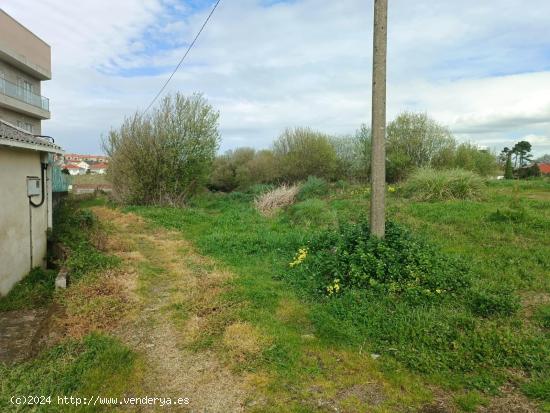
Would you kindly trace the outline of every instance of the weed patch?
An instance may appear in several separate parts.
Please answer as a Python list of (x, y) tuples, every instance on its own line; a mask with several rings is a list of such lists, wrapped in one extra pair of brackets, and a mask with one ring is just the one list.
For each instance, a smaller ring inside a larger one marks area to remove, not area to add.
[(34, 269), (5, 296), (0, 298), (0, 312), (5, 311), (38, 308), (49, 304), (53, 297), (55, 290), (55, 284), (56, 272), (51, 270), (45, 270), (38, 267)]
[(307, 256), (294, 266), (296, 274), (290, 274), (291, 279), (299, 278), (310, 281), (314, 290), (321, 294), (336, 295), (348, 289), (360, 289), (401, 298), (409, 302), (420, 304), (458, 295), (469, 287), (471, 275), (468, 266), (463, 262), (440, 252), (432, 245), (417, 237), (404, 228), (392, 222), (387, 223), (386, 237), (382, 240), (370, 236), (368, 224), (364, 221), (358, 224), (343, 224), (338, 231), (328, 231), (315, 238), (307, 244)]
[(302, 201), (308, 199), (317, 197), (321, 197), (328, 194), (329, 190), (329, 185), (324, 179), (313, 176), (309, 176), (305, 182), (301, 186), (298, 195), (298, 200)]
[(439, 201), (463, 199), (470, 200), (477, 200), (482, 199), (485, 185), (483, 180), (480, 176), (473, 172), (458, 169), (448, 170), (436, 170), (429, 168), (424, 168), (417, 171), (407, 180), (403, 188), (404, 194), (411, 199), (418, 201)]

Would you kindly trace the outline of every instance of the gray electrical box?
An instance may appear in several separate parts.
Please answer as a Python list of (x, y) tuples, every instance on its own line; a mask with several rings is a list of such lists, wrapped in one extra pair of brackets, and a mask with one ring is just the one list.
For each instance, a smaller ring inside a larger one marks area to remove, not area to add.
[(32, 197), (41, 195), (41, 182), (40, 178), (36, 177), (27, 177), (27, 196)]

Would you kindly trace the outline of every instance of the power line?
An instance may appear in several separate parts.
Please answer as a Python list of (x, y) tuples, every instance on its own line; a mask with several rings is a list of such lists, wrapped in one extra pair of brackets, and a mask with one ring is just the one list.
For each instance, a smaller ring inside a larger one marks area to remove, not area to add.
[(157, 94), (147, 107), (143, 112), (144, 115), (150, 108), (162, 93), (187, 56), (190, 51), (193, 47), (203, 30), (209, 21), (214, 12), (219, 4), (221, 0), (217, 0), (214, 6), (205, 20), (200, 29), (188, 47), (185, 53), (169, 77), (165, 82)]

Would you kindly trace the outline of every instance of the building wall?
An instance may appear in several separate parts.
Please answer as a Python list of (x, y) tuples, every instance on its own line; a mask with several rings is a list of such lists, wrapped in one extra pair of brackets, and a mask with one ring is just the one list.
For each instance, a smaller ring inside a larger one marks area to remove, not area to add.
[[(4, 295), (34, 267), (46, 265), (47, 236), (47, 228), (51, 223), (51, 187), (47, 184), (47, 200), (38, 208), (30, 207), (27, 195), (27, 189), (26, 180), (27, 176), (41, 177), (41, 152), (0, 147), (0, 277), (0, 296)], [(32, 198), (35, 203), (40, 202), (41, 195)], [(32, 263), (31, 260), (31, 232), (32, 234)]]
[(8, 81), (17, 85), (19, 85), (19, 80), (23, 79), (29, 82), (32, 86), (32, 92), (39, 95), (41, 94), (41, 84), (40, 80), (35, 78), (10, 64), (0, 59), (0, 78), (3, 73), (3, 78)]
[(26, 123), (30, 123), (33, 127), (32, 134), (41, 134), (41, 120), (26, 115), (6, 108), (0, 107), (0, 119), (4, 120), (14, 125), (14, 126), (18, 126), (18, 122)]
[(0, 51), (16, 61), (22, 65), (27, 66), (30, 71), (35, 71), (44, 78), (51, 78), (51, 50), (50, 46), (2, 10), (0, 8)]

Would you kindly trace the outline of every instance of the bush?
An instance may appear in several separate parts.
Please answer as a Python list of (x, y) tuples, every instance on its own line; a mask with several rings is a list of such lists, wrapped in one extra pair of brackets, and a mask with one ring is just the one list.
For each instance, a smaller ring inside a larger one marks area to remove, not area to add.
[(308, 199), (291, 206), (288, 210), (288, 219), (295, 225), (299, 225), (307, 227), (312, 227), (316, 229), (327, 227), (336, 223), (336, 213), (331, 209), (326, 201), (318, 199)]
[(486, 289), (482, 290), (476, 290), (472, 291), (470, 299), (470, 306), (475, 315), (486, 317), (495, 315), (508, 316), (514, 314), (519, 308), (519, 300), (517, 296), (513, 295), (511, 291), (503, 289)]
[(215, 159), (208, 186), (212, 190), (228, 192), (235, 190), (247, 190), (250, 186), (260, 184), (270, 184), (277, 181), (279, 174), (274, 156), (272, 152), (268, 150), (256, 151), (250, 148), (240, 148), (228, 151)]
[(327, 135), (312, 130), (308, 128), (297, 128), (293, 129), (288, 129), (274, 142), (273, 151), (275, 157), (280, 167), (281, 179), (288, 182), (295, 182), (306, 179), (310, 175), (316, 176), (330, 180), (334, 178), (337, 168), (337, 160), (336, 153)]
[(463, 143), (458, 145), (455, 152), (453, 166), (456, 168), (472, 171), (477, 173), (482, 176), (487, 176), (495, 174), (498, 170), (497, 159), (496, 155), (486, 150), (481, 149), (476, 145), (469, 143)]
[(279, 187), (261, 195), (255, 199), (254, 204), (256, 209), (264, 216), (272, 216), (280, 209), (294, 203), (299, 191), (299, 186), (295, 185), (288, 186), (284, 184)]
[(337, 160), (337, 168), (336, 177), (340, 179), (346, 179), (352, 181), (363, 182), (367, 181), (370, 174), (371, 133), (370, 128), (363, 124), (354, 135), (334, 138), (331, 138), (331, 143), (335, 149)]
[(404, 112), (387, 125), (387, 153), (391, 164), (393, 160), (399, 160), (399, 164), (402, 169), (409, 170), (422, 167), (439, 167), (451, 165), (456, 142), (448, 129), (441, 125), (424, 113), (418, 113)]
[(327, 183), (324, 179), (313, 176), (309, 176), (307, 180), (301, 185), (298, 197), (299, 200), (304, 200), (309, 198), (318, 197), (328, 194), (329, 188)]
[(209, 186), (212, 189), (227, 192), (233, 191), (238, 188), (242, 189), (251, 185), (253, 180), (249, 171), (247, 165), (255, 156), (255, 150), (251, 148), (240, 148), (228, 151), (224, 154), (216, 158), (213, 164), (212, 173), (210, 177)]
[(436, 170), (429, 168), (422, 168), (415, 172), (406, 182), (403, 188), (405, 195), (417, 201), (434, 201), (455, 200), (459, 199), (466, 200), (478, 200), (482, 198), (485, 187), (484, 182), (480, 176), (472, 172), (459, 169), (447, 170)]
[(119, 202), (130, 204), (159, 204), (180, 205), (206, 183), (219, 144), (220, 136), (218, 129), (219, 113), (215, 111), (202, 96), (197, 94), (187, 97), (177, 93), (175, 97), (167, 96), (158, 108), (149, 114), (136, 113), (133, 117), (126, 118), (119, 130), (111, 130), (103, 146), (110, 159), (107, 178), (113, 183), (113, 194)]
[(311, 241), (308, 246), (300, 251), (291, 264), (301, 274), (301, 278), (313, 282), (312, 287), (319, 293), (331, 295), (350, 289), (366, 290), (378, 294), (387, 295), (415, 303), (429, 302), (462, 293), (470, 284), (469, 268), (462, 262), (444, 254), (430, 244), (414, 236), (406, 229), (392, 222), (387, 223), (385, 239), (380, 239), (370, 236), (368, 223), (363, 222), (358, 224), (343, 224), (338, 231), (327, 231)]

